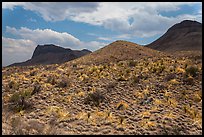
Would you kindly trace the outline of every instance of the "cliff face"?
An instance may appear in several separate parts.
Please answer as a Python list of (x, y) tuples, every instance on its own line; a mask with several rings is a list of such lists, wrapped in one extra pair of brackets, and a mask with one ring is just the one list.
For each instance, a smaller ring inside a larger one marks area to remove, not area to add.
[(51, 44), (49, 45), (38, 45), (35, 49), (33, 53), (32, 58), (24, 62), (19, 63), (15, 63), (9, 66), (23, 66), (34, 65), (45, 64), (43, 65), (52, 64), (57, 64), (62, 63), (78, 58), (87, 54), (91, 53), (92, 52), (86, 49), (81, 50), (75, 50), (67, 49)]
[(169, 52), (182, 51), (201, 51), (202, 49), (202, 24), (195, 21), (185, 20), (180, 23), (174, 25), (170, 28), (168, 30), (165, 34), (155, 41), (147, 45), (146, 46), (153, 49), (161, 51)]

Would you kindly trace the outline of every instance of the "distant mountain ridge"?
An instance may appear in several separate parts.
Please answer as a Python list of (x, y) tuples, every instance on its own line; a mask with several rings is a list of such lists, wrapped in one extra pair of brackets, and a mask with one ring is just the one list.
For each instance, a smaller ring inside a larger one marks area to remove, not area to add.
[(156, 50), (168, 52), (183, 51), (201, 51), (202, 49), (202, 24), (196, 21), (186, 20), (183, 21), (174, 25), (170, 28), (168, 30), (165, 34), (158, 39), (151, 43), (145, 46)]
[(28, 60), (24, 62), (16, 63), (9, 65), (10, 66), (21, 66), (36, 65), (43, 64), (41, 65), (53, 64), (57, 64), (62, 63), (78, 58), (87, 54), (91, 53), (92, 52), (86, 49), (80, 50), (72, 50), (68, 48), (64, 48), (59, 46), (57, 46), (53, 44), (47, 44), (45, 45), (38, 45), (35, 49), (31, 58), (31, 59)]

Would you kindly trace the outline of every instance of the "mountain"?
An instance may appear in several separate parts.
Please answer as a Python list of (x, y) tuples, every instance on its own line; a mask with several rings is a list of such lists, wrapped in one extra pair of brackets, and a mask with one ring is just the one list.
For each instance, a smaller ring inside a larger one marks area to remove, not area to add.
[(43, 65), (50, 64), (55, 64), (62, 63), (78, 58), (87, 54), (91, 53), (92, 52), (86, 49), (81, 50), (73, 50), (60, 47), (52, 44), (47, 44), (49, 45), (38, 45), (35, 49), (31, 59), (28, 60), (24, 62), (11, 64), (10, 66), (23, 66), (32, 65), (45, 64)]
[(183, 51), (201, 51), (202, 49), (202, 24), (196, 21), (186, 20), (174, 25), (170, 28), (168, 30), (165, 34), (155, 41), (145, 46), (156, 50), (168, 52)]
[(72, 61), (73, 63), (80, 64), (97, 64), (113, 62), (117, 62), (123, 60), (131, 60), (144, 58), (149, 57), (160, 56), (164, 55), (163, 53), (149, 48), (147, 47), (141, 46), (137, 44), (131, 42), (120, 40), (116, 40), (118, 41), (113, 42), (106, 46), (92, 53), (77, 59)]

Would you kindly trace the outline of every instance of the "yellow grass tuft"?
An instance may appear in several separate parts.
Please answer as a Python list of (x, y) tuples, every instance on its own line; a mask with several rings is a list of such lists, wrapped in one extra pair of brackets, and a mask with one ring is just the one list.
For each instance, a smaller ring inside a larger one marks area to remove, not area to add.
[(128, 108), (129, 107), (127, 103), (123, 101), (120, 101), (117, 105), (116, 109), (117, 108), (119, 110), (124, 110)]

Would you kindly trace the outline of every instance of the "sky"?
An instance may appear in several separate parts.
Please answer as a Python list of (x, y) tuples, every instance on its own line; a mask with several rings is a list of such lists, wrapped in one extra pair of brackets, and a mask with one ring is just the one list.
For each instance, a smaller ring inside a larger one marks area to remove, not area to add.
[(124, 40), (133, 42), (141, 45), (145, 45), (150, 43), (162, 36), (171, 26), (184, 20), (194, 20), (202, 23), (202, 2), (2, 2), (2, 66), (6, 66), (13, 63), (25, 61), (30, 59), (36, 46), (42, 44), (54, 44), (65, 48), (69, 48), (76, 50), (88, 49), (92, 51), (95, 51), (117, 40)]

